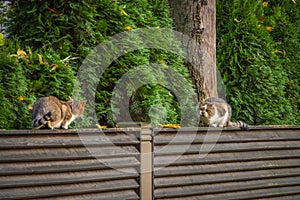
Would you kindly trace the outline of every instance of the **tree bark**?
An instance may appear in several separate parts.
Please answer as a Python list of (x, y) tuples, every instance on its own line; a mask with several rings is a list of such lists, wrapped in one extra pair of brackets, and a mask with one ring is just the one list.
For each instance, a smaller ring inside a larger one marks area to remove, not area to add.
[(198, 46), (192, 45), (190, 46), (188, 52), (193, 54), (187, 56), (192, 57), (192, 63), (187, 64), (188, 67), (195, 84), (198, 97), (198, 100), (210, 97), (218, 97), (217, 89), (216, 68), (216, 4), (215, 0), (169, 0), (169, 4), (172, 10), (172, 15), (174, 22), (175, 30), (180, 32), (188, 36), (193, 40), (197, 42)]

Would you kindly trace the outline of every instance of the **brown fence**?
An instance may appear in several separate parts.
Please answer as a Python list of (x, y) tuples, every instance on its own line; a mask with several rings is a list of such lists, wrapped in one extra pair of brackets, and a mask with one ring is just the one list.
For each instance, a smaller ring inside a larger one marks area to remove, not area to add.
[[(138, 168), (140, 164), (139, 157), (139, 140), (136, 136), (138, 132), (132, 130), (130, 134), (119, 131), (107, 131), (105, 135), (99, 136), (95, 130), (85, 130), (85, 136), (83, 139), (79, 137), (76, 130), (69, 131), (6, 131), (0, 133), (0, 200), (9, 199), (78, 199), (114, 199), (118, 200), (123, 199), (139, 199), (139, 177)], [(86, 145), (89, 145), (88, 150), (82, 143), (82, 139)], [(127, 155), (120, 150), (126, 149)], [(106, 141), (107, 137), (112, 143)]]
[(242, 131), (235, 129), (224, 129), (221, 134), (217, 130), (209, 131), (203, 128), (199, 129), (190, 128), (177, 130), (173, 129), (142, 129), (111, 129), (101, 132), (95, 129), (74, 130), (0, 131), (0, 199), (104, 199), (108, 200), (113, 199), (119, 200), (128, 199), (252, 199), (300, 199), (300, 127), (252, 127), (250, 131)]
[[(268, 128), (248, 131), (228, 130), (223, 130), (218, 141), (214, 146), (214, 140), (203, 145), (212, 145), (212, 150), (207, 155), (205, 151), (200, 155), (199, 152), (207, 133), (206, 131), (199, 131), (193, 141), (184, 154), (177, 150), (185, 144), (185, 138), (189, 138), (190, 131), (186, 131), (182, 133), (182, 141), (173, 142), (173, 147), (160, 152), (154, 155), (154, 194), (155, 199), (215, 199), (277, 199), (300, 199), (300, 129), (272, 129)], [(161, 148), (165, 145), (170, 145), (170, 141), (176, 137), (174, 131), (162, 131), (155, 134), (154, 141), (154, 151)], [(161, 168), (165, 163), (176, 159), (177, 160), (166, 167)], [(218, 132), (212, 132), (208, 134), (214, 134), (218, 136)], [(155, 168), (160, 168), (157, 172)]]

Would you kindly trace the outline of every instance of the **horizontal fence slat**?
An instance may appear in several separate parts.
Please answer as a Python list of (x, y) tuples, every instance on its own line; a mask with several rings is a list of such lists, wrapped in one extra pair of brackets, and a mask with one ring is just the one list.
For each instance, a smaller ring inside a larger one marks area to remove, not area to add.
[[(281, 169), (270, 169), (266, 170), (246, 171), (238, 172), (218, 173), (204, 174), (198, 175), (194, 175), (186, 176), (188, 175), (181, 176), (165, 177), (161, 178), (155, 177), (154, 184), (156, 188), (165, 187), (180, 186), (200, 184), (207, 184), (211, 183), (212, 184), (224, 182), (246, 181), (258, 179), (265, 179), (285, 177), (295, 177), (300, 176), (300, 168), (283, 168)], [(300, 181), (299, 177), (297, 181)]]
[(131, 200), (136, 200), (140, 199), (136, 192), (135, 192), (132, 190), (125, 190), (121, 191), (115, 191), (98, 193), (94, 193), (77, 195), (71, 195), (65, 196), (53, 197), (33, 199), (31, 200), (124, 200), (122, 199)]
[(55, 135), (57, 134), (49, 135), (29, 135), (25, 138), (24, 135), (11, 135), (7, 134), (4, 138), (3, 134), (0, 141), (0, 149), (21, 148), (29, 148), (52, 147), (79, 147), (85, 145), (91, 146), (95, 146), (102, 145), (100, 146), (135, 144), (139, 144), (138, 138), (133, 134), (118, 133), (102, 134), (100, 133), (96, 134), (83, 134), (83, 133), (79, 135), (75, 134), (61, 134)]
[[(192, 192), (197, 193), (197, 189), (199, 190), (199, 188), (189, 188), (191, 192), (187, 195), (183, 196), (184, 195), (180, 195), (180, 197), (172, 196), (173, 197), (162, 194), (161, 196), (157, 195), (155, 199), (158, 200), (173, 200), (177, 199), (184, 200), (197, 200), (201, 199), (210, 200), (222, 199), (241, 200), (248, 200), (252, 199), (259, 200), (257, 199), (263, 200), (261, 199), (270, 200), (276, 199), (283, 200), (281, 199), (287, 200), (291, 199), (294, 200), (298, 200), (300, 195), (300, 188), (299, 184), (294, 186), (287, 186), (279, 188), (277, 187), (273, 187), (261, 189), (245, 190), (241, 191), (229, 192), (223, 192), (207, 194), (200, 195), (194, 194)], [(180, 188), (177, 189), (180, 190)]]
[[(294, 187), (300, 189), (299, 180), (300, 182), (300, 177), (296, 177), (292, 178), (286, 178), (272, 179), (270, 183), (264, 180), (240, 181), (209, 184), (194, 185), (173, 187), (157, 188), (155, 192), (155, 198), (159, 199), (160, 198), (180, 197), (198, 195), (200, 199), (202, 195), (224, 193), (234, 193), (244, 191), (244, 195), (243, 198), (253, 198), (255, 197), (252, 191), (260, 190), (265, 191), (265, 196), (268, 196), (267, 192), (271, 189), (276, 188), (277, 192), (284, 188), (289, 187), (293, 188)], [(226, 199), (226, 196), (223, 194), (223, 198), (219, 199)], [(296, 193), (300, 191), (293, 190)]]
[(119, 190), (117, 191), (132, 189), (134, 190), (138, 188), (138, 183), (133, 179), (125, 179), (123, 180), (117, 180), (101, 182), (96, 182), (80, 183), (64, 185), (41, 186), (31, 187), (12, 188), (6, 189), (1, 189), (0, 196), (0, 200), (15, 199), (27, 199), (47, 197), (58, 196), (73, 195), (78, 194), (76, 195), (98, 192), (112, 191)]
[(102, 170), (95, 170), (75, 172), (61, 173), (41, 174), (33, 175), (31, 174), (27, 175), (5, 176), (0, 176), (0, 188), (19, 187), (31, 186), (54, 185), (74, 183), (87, 182), (104, 181), (117, 179), (134, 178), (138, 178), (138, 172), (133, 167), (128, 169), (124, 169), (116, 170), (112, 169)]
[(243, 171), (264, 170), (272, 169), (289, 168), (300, 167), (300, 159), (283, 159), (281, 160), (268, 160), (256, 161), (240, 162), (220, 163), (208, 164), (194, 165), (172, 166), (163, 167), (163, 168), (154, 169), (154, 173), (155, 177), (167, 177), (185, 175), (192, 175), (212, 173), (216, 173), (235, 172)]
[(281, 199), (288, 200), (299, 200), (300, 198), (300, 193), (296, 194), (295, 193), (291, 193), (289, 194), (285, 194), (287, 195), (281, 194), (278, 196), (262, 197), (261, 198), (259, 197), (255, 198), (258, 200), (283, 200)]
[(185, 144), (191, 141), (194, 143), (202, 143), (207, 135), (212, 134), (218, 135), (218, 140), (217, 138), (218, 143), (237, 142), (245, 142), (268, 141), (275, 141), (296, 140), (300, 140), (299, 130), (269, 130), (247, 131), (248, 132), (235, 130), (231, 131), (223, 131), (218, 133), (213, 132), (211, 133), (206, 131), (196, 132), (183, 131), (179, 132), (173, 131), (165, 132), (167, 131), (161, 132), (154, 132), (154, 143), (158, 145), (159, 144), (168, 144), (171, 142), (175, 144)]
[(288, 141), (280, 142), (276, 141), (278, 142), (258, 142), (236, 143), (217, 143), (212, 146), (212, 148), (213, 149), (207, 148), (211, 146), (211, 144), (192, 144), (187, 147), (180, 145), (172, 145), (164, 146), (156, 145), (154, 149), (155, 154), (158, 155), (162, 155), (166, 154), (168, 155), (182, 153), (188, 154), (191, 153), (199, 153), (201, 149), (209, 149), (211, 153), (220, 152), (234, 152), (249, 151), (270, 150), (274, 150), (295, 149), (300, 149), (300, 141)]
[(241, 152), (212, 153), (204, 154), (204, 159), (201, 154), (196, 154), (180, 155), (182, 154), (174, 155), (154, 156), (155, 167), (170, 165), (181, 165), (202, 164), (222, 163), (225, 162), (233, 162), (240, 161), (238, 162), (253, 161), (265, 160), (286, 159), (292, 158), (295, 159), (300, 159), (300, 150), (274, 150), (276, 151), (268, 150), (262, 150), (264, 151)]
[(0, 162), (16, 162), (27, 161), (58, 160), (62, 160), (83, 159), (97, 157), (95, 158), (116, 157), (139, 155), (138, 150), (133, 146), (129, 145), (127, 146), (122, 146), (114, 147), (116, 146), (108, 147), (100, 147), (102, 146), (96, 147), (89, 147), (87, 150), (86, 147), (68, 148), (50, 148), (28, 149), (22, 149), (22, 151), (16, 150), (2, 150), (0, 156)]
[(113, 158), (95, 159), (69, 160), (54, 161), (34, 162), (28, 162), (6, 163), (0, 163), (0, 175), (9, 175), (36, 174), (44, 173), (67, 172), (78, 171), (97, 170), (111, 168), (123, 168), (130, 167), (137, 168), (140, 164), (139, 160), (135, 157), (121, 157), (117, 159)]
[(37, 135), (41, 136), (46, 135), (66, 135), (73, 134), (71, 135), (86, 134), (98, 134), (103, 133), (108, 135), (119, 134), (119, 133), (123, 134), (127, 134), (134, 135), (138, 137), (141, 130), (141, 128), (118, 128), (100, 129), (102, 130), (95, 128), (85, 128), (83, 129), (52, 129), (54, 130), (48, 129), (43, 129), (13, 130), (0, 130), (0, 134), (1, 136), (5, 136), (10, 135), (8, 136), (19, 135), (27, 136), (30, 135)]

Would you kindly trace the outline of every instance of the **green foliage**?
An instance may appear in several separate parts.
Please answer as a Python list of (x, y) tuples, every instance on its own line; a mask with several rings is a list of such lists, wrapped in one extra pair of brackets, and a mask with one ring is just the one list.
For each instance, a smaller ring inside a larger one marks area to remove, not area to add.
[(0, 90), (1, 94), (1, 105), (3, 109), (0, 116), (1, 120), (1, 128), (21, 127), (26, 127), (26, 119), (28, 122), (29, 110), (27, 104), (28, 102), (26, 98), (25, 100), (26, 92), (28, 89), (28, 85), (26, 80), (24, 68), (22, 66), (22, 57), (20, 57), (20, 63), (19, 60), (18, 55), (13, 55), (9, 56), (5, 50), (0, 53), (0, 67), (1, 65), (0, 73), (0, 77), (1, 86)]
[[(29, 47), (33, 50), (30, 59), (38, 62), (38, 54), (42, 55), (43, 61), (48, 62), (48, 66), (23, 62), (25, 69), (28, 89), (35, 98), (52, 94), (64, 99), (72, 93), (71, 87), (76, 76), (73, 72), (78, 70), (82, 62), (94, 47), (100, 43), (119, 33), (145, 27), (172, 28), (172, 20), (169, 16), (169, 9), (167, 0), (126, 0), (120, 1), (104, 0), (94, 1), (90, 0), (78, 1), (70, 1), (50, 0), (44, 1), (36, 0), (22, 1), (13, 2), (9, 15), (10, 19), (7, 24), (9, 36), (18, 38), (22, 49)], [(176, 70), (185, 77), (189, 78), (188, 70), (184, 66), (184, 61), (176, 54), (157, 49), (142, 49), (131, 52), (127, 52), (119, 58), (113, 60), (109, 67), (103, 74), (101, 78), (93, 76), (96, 72), (91, 69), (86, 73), (85, 84), (89, 85), (87, 90), (95, 92), (95, 97), (90, 98), (95, 100), (96, 113), (101, 125), (115, 126), (115, 122), (111, 105), (119, 106), (110, 101), (113, 91), (120, 78), (125, 74), (136, 67), (156, 63)], [(179, 103), (175, 96), (171, 95), (169, 90), (158, 84), (145, 84), (134, 93), (130, 100), (129, 110), (132, 118), (137, 121), (152, 121), (157, 106), (166, 111), (165, 121), (157, 119), (153, 124), (166, 123), (179, 123), (181, 119), (181, 112)], [(144, 46), (144, 37), (129, 39), (128, 44)], [(78, 58), (68, 65), (59, 61), (69, 56)], [(173, 38), (169, 37), (166, 41), (179, 50), (179, 45), (175, 43)], [(51, 71), (53, 64), (57, 65), (56, 70)], [(123, 110), (119, 110), (115, 114), (122, 114)], [(192, 84), (184, 86), (192, 89)], [(123, 99), (122, 94), (115, 99)], [(93, 85), (96, 80), (99, 84), (97, 86)], [(92, 109), (93, 104), (86, 106)], [(92, 127), (95, 124), (87, 124)], [(48, 84), (52, 89), (47, 88)]]
[(31, 51), (29, 47), (25, 50), (21, 50), (18, 42), (12, 39), (13, 40), (8, 40), (4, 46), (0, 47), (0, 89), (2, 110), (0, 116), (0, 127), (7, 129), (18, 128), (16, 129), (31, 128), (31, 108), (35, 100), (39, 97), (51, 95), (58, 96), (62, 99), (67, 99), (69, 94), (73, 91), (74, 72), (68, 64), (67, 61), (62, 61), (57, 53), (50, 51)]
[(93, 27), (93, 15), (95, 12), (94, 7), (89, 6), (92, 2), (88, 0), (84, 1), (40, 1), (34, 0), (26, 1), (20, 0), (22, 1), (16, 1), (11, 5), (12, 9), (8, 16), (10, 19), (7, 24), (9, 34), (16, 36), (20, 39), (22, 45), (30, 45), (33, 49), (46, 48), (53, 48), (58, 51), (63, 57), (67, 57), (71, 51), (79, 55), (81, 50), (85, 51), (85, 47), (90, 47), (91, 45), (95, 45), (99, 42), (97, 35), (93, 35), (94, 32)]
[[(285, 34), (287, 28), (281, 29), (282, 23), (289, 23), (289, 27), (295, 25), (299, 27), (299, 22), (296, 22), (294, 16), (297, 11), (299, 17), (299, 9), (290, 1), (287, 6), (282, 3), (255, 1), (250, 0), (244, 1), (240, 0), (234, 1), (227, 1), (219, 0), (217, 10), (218, 18), (217, 37), (218, 42), (217, 53), (218, 67), (223, 77), (227, 90), (228, 100), (234, 109), (233, 117), (244, 120), (250, 124), (294, 124), (299, 123), (299, 69), (297, 73), (296, 71), (299, 67), (298, 57), (292, 58), (292, 54), (298, 53), (299, 47), (299, 39), (295, 38), (299, 36), (299, 29), (295, 28), (291, 30), (291, 34), (298, 33), (294, 35)], [(289, 48), (290, 57), (284, 55), (283, 50)], [(286, 43), (293, 37), (293, 46)], [(290, 8), (294, 12), (289, 12)], [(294, 18), (294, 21), (289, 19)], [(298, 39), (298, 44), (294, 46), (297, 42)]]
[[(119, 33), (145, 27), (172, 28), (172, 20), (169, 16), (170, 12), (167, 0), (78, 0), (72, 1), (50, 0), (21, 0), (12, 2), (7, 21), (6, 8), (0, 1), (0, 24), (6, 21), (8, 40), (0, 36), (0, 93), (1, 99), (0, 128), (31, 128), (30, 108), (35, 100), (42, 96), (54, 95), (65, 100), (72, 94), (77, 71), (86, 57), (98, 44)], [(300, 26), (300, 4), (295, 4), (291, 1), (280, 2), (273, 0), (267, 2), (250, 0), (237, 0), (231, 1), (217, 0), (217, 63), (227, 89), (228, 100), (234, 109), (233, 118), (243, 120), (251, 124), (299, 124), (300, 118), (299, 108), (300, 102), (299, 68), (300, 62), (299, 40)], [(183, 60), (178, 54), (158, 49), (138, 49), (131, 52), (123, 52), (122, 56), (113, 59), (108, 55), (91, 55), (97, 57), (94, 67), (106, 61), (112, 61), (101, 77), (96, 77), (95, 69), (87, 69), (83, 82), (88, 84), (87, 90), (94, 92), (95, 105), (88, 103), (87, 108), (95, 107), (100, 125), (115, 126), (114, 114), (129, 119), (123, 109), (129, 109), (119, 105), (124, 97), (128, 97), (130, 117), (137, 121), (146, 121), (156, 125), (163, 123), (179, 123), (182, 119), (182, 109), (192, 109), (190, 96), (181, 95), (183, 105), (179, 104), (178, 96), (172, 93), (171, 89), (193, 94), (192, 82)], [(138, 83), (145, 83), (131, 94), (126, 92), (131, 86), (130, 84), (122, 85), (124, 93), (112, 94), (125, 73)], [(173, 69), (189, 81), (180, 83), (181, 78), (167, 88), (165, 84), (168, 80), (167, 69)], [(171, 35), (166, 37), (158, 31), (152, 35), (161, 35), (162, 39), (155, 41), (159, 47), (162, 43), (173, 46), (180, 52), (179, 46)], [(135, 37), (120, 45), (144, 46), (146, 41), (144, 37)], [(155, 77), (151, 76), (153, 72), (149, 65), (153, 63), (160, 67)], [(183, 126), (188, 126), (192, 123), (183, 121)], [(140, 70), (139, 76), (131, 72)], [(116, 45), (113, 50), (118, 51)], [(110, 101), (114, 98), (115, 102)]]
[(289, 113), (295, 117), (295, 124), (299, 124), (300, 120), (300, 86), (299, 82), (300, 78), (300, 43), (299, 39), (300, 31), (300, 4), (298, 3), (296, 4), (291, 2), (285, 1), (280, 2), (274, 1), (270, 1), (269, 6), (265, 8), (266, 16), (264, 24), (268, 25), (269, 23), (273, 27), (273, 31), (270, 34), (273, 39), (275, 43), (275, 51), (278, 56), (283, 64), (283, 71), (287, 72), (288, 79), (285, 85), (285, 96), (294, 109)]
[(0, 1), (0, 33), (3, 33), (4, 32), (3, 28), (4, 29), (3, 25), (7, 19), (7, 13), (8, 9), (7, 2)]

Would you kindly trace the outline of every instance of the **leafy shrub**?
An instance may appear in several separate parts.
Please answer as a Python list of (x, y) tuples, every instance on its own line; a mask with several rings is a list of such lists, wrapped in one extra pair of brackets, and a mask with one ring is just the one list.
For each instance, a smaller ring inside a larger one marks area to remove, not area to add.
[(66, 100), (73, 89), (74, 76), (74, 72), (66, 61), (64, 62), (60, 59), (59, 55), (51, 51), (31, 51), (30, 48), (22, 50), (16, 40), (7, 40), (5, 45), (0, 48), (0, 78), (1, 86), (0, 84), (1, 104), (3, 109), (0, 115), (1, 122), (0, 127), (10, 129), (15, 128), (19, 129), (31, 127), (31, 107), (36, 99), (43, 96), (54, 95)]
[(269, 35), (273, 38), (275, 47), (275, 51), (278, 56), (283, 64), (283, 71), (287, 72), (288, 79), (285, 85), (285, 97), (290, 103), (293, 109), (289, 114), (295, 118), (295, 121), (291, 120), (290, 123), (299, 124), (300, 122), (300, 86), (299, 82), (300, 78), (300, 45), (299, 41), (300, 29), (300, 7), (299, 3), (293, 3), (293, 1), (283, 1), (279, 2), (271, 0), (266, 8), (265, 6), (265, 21), (263, 22), (265, 25), (272, 26), (272, 30)]
[[(218, 5), (218, 42), (217, 53), (218, 67), (221, 72), (226, 86), (229, 103), (232, 105), (234, 112), (233, 117), (236, 119), (242, 119), (251, 124), (291, 124), (300, 123), (296, 119), (300, 115), (294, 109), (290, 102), (291, 100), (286, 89), (291, 77), (289, 71), (294, 69), (294, 65), (287, 65), (286, 60), (281, 58), (276, 49), (277, 44), (272, 35), (273, 27), (277, 24), (280, 17), (273, 17), (279, 13), (269, 11), (270, 16), (265, 15), (269, 3), (260, 1), (236, 1), (232, 2), (219, 0), (217, 4)], [(299, 93), (294, 95), (299, 99)]]
[[(32, 57), (36, 57), (38, 53), (43, 54), (43, 59), (46, 59), (50, 66), (55, 62), (50, 59), (59, 60), (69, 56), (80, 58), (72, 63), (71, 67), (74, 71), (78, 70), (81, 63), (95, 46), (118, 33), (144, 27), (153, 27), (172, 28), (172, 20), (169, 16), (169, 8), (166, 0), (157, 1), (153, 0), (115, 1), (109, 0), (93, 1), (89, 0), (79, 1), (67, 1), (49, 0), (45, 1), (33, 0), (28, 1), (15, 1), (9, 14), (10, 20), (8, 24), (7, 23), (9, 36), (15, 36), (20, 40), (21, 48), (29, 45), (33, 52)], [(189, 78), (189, 74), (183, 63), (183, 59), (172, 53), (161, 50), (153, 49), (141, 49), (133, 52), (129, 52), (114, 61), (105, 72), (102, 77), (92, 77), (93, 73), (88, 73), (86, 79), (87, 83), (98, 78), (99, 83), (95, 95), (96, 104), (95, 105), (97, 115), (101, 124), (114, 126), (115, 122), (112, 111), (110, 100), (115, 86), (120, 78), (129, 71), (136, 67), (153, 63), (162, 64), (175, 69), (185, 77)], [(172, 123), (180, 122), (181, 111), (177, 98), (170, 94), (169, 90), (157, 84), (147, 84), (137, 90), (130, 99), (130, 113), (132, 118), (137, 121), (150, 121), (150, 117), (149, 112), (154, 105), (160, 105), (164, 107), (167, 112), (166, 121)], [(33, 80), (28, 85), (33, 88), (33, 92), (42, 91), (36, 95), (47, 95), (50, 93), (48, 89), (43, 87), (43, 83), (47, 81), (51, 81), (51, 87), (56, 89), (52, 92), (62, 99), (72, 92), (68, 89), (61, 91), (60, 86), (68, 84), (67, 88), (72, 85), (75, 74), (71, 77), (69, 73), (60, 78), (59, 74), (47, 73), (47, 67), (43, 65), (32, 66), (33, 74), (27, 73), (28, 80)], [(129, 42), (143, 44), (143, 38), (135, 38)], [(173, 43), (174, 39), (170, 37), (168, 42)], [(42, 76), (36, 77), (41, 72)], [(95, 90), (95, 88), (90, 88), (90, 90)], [(124, 113), (121, 109), (119, 113)], [(192, 85), (186, 86), (192, 88)], [(59, 81), (63, 80), (64, 84)]]

